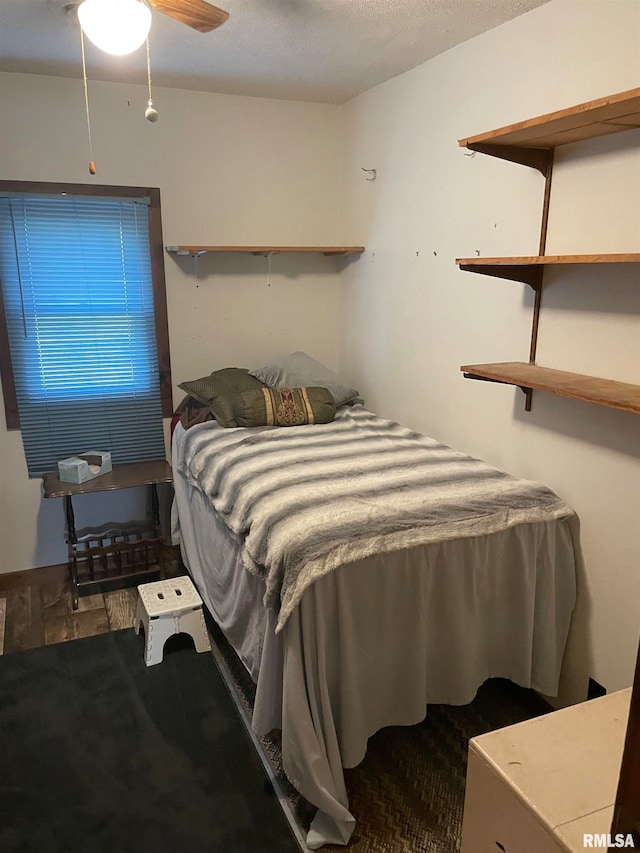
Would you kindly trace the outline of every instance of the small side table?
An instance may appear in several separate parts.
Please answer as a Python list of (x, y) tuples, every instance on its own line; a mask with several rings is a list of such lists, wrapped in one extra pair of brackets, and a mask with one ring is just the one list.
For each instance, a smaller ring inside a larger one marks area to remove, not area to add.
[[(43, 474), (44, 499), (64, 497), (69, 569), (73, 587), (73, 608), (77, 609), (79, 596), (106, 590), (135, 586), (143, 579), (150, 580), (159, 577), (162, 549), (165, 543), (160, 524), (157, 483), (172, 483), (172, 470), (166, 459), (114, 465), (111, 472), (79, 484), (61, 482), (57, 472)], [(148, 486), (150, 499), (151, 516), (143, 521), (120, 523), (107, 522), (100, 526), (76, 531), (72, 497), (83, 494), (132, 488)]]

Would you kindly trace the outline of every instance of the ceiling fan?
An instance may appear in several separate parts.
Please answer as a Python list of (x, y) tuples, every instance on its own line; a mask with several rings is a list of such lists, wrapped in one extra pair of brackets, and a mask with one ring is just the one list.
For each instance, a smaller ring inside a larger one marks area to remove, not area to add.
[(115, 55), (122, 55), (132, 52), (142, 45), (148, 35), (151, 24), (151, 8), (200, 32), (206, 33), (222, 25), (230, 17), (227, 12), (203, 0), (85, 0), (77, 6), (78, 17), (84, 34), (99, 48)]
[(222, 25), (230, 17), (227, 12), (203, 0), (149, 0), (149, 5), (165, 15), (204, 33), (208, 32)]
[(222, 25), (230, 17), (227, 12), (203, 0), (85, 0), (78, 2), (65, 3), (67, 14), (77, 13), (81, 31), (81, 46), (89, 152), (89, 173), (94, 176), (96, 172), (92, 148), (84, 39), (85, 35), (97, 47), (107, 53), (117, 56), (129, 54), (140, 48), (145, 41), (147, 45), (147, 75), (149, 96), (145, 117), (151, 123), (157, 122), (158, 114), (152, 99), (149, 42), (148, 38), (152, 20), (151, 8), (200, 32), (206, 33)]

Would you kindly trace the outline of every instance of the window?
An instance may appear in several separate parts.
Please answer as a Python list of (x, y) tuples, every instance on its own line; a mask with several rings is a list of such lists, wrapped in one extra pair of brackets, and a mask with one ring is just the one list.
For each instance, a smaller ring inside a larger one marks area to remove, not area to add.
[(114, 463), (165, 457), (162, 417), (171, 415), (171, 390), (159, 197), (159, 190), (0, 182), (0, 282), (2, 290), (5, 328), (0, 355), (7, 427), (21, 429), (30, 477), (55, 469), (58, 459), (90, 450), (110, 450)]

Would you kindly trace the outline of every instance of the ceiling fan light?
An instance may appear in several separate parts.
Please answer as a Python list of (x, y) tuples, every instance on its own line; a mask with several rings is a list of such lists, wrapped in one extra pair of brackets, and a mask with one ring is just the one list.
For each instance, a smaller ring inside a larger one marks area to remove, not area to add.
[(104, 51), (116, 56), (129, 54), (139, 48), (148, 36), (151, 24), (151, 10), (140, 0), (84, 0), (78, 8), (78, 16), (83, 32), (95, 46)]

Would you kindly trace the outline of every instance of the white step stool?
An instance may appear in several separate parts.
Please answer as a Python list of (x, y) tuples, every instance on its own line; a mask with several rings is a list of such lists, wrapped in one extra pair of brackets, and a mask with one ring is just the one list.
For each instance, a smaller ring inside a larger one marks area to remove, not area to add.
[(197, 652), (211, 651), (211, 647), (202, 609), (202, 601), (189, 577), (183, 576), (173, 579), (138, 585), (139, 594), (134, 632), (139, 633), (140, 626), (144, 626), (146, 643), (145, 660), (147, 667), (162, 662), (164, 645), (169, 637), (179, 633), (186, 633), (192, 637)]

